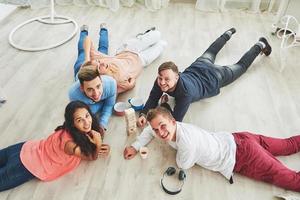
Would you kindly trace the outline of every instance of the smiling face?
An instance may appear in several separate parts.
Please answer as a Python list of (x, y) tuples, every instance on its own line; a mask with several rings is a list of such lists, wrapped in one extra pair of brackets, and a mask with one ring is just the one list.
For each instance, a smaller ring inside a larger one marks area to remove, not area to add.
[(157, 78), (157, 82), (160, 88), (163, 92), (169, 92), (174, 91), (175, 88), (179, 77), (178, 73), (175, 72), (171, 69), (166, 69), (161, 71), (160, 71)]
[(90, 132), (92, 127), (92, 117), (88, 111), (87, 109), (83, 108), (79, 108), (74, 112), (73, 117), (74, 122), (73, 122), (76, 129), (77, 129), (81, 132), (86, 133)]
[(168, 117), (161, 114), (158, 114), (150, 121), (149, 122), (153, 130), (158, 137), (165, 141), (175, 141), (176, 139), (176, 122), (174, 118), (172, 119)]
[(100, 101), (102, 93), (103, 93), (103, 89), (102, 82), (99, 76), (98, 76), (92, 80), (88, 81), (83, 81), (83, 85), (82, 83), (80, 87), (81, 88), (81, 92), (82, 90), (86, 96), (91, 99), (95, 102), (96, 102)]

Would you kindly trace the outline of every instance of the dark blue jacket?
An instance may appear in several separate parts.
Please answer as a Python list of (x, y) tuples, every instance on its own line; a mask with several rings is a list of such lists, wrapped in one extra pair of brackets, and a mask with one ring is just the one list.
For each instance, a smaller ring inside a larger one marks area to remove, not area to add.
[[(214, 67), (210, 66), (212, 64), (201, 61), (195, 61), (191, 66), (187, 68), (181, 73), (179, 73), (179, 78), (175, 90), (172, 92), (167, 92), (167, 94), (175, 98), (175, 105), (173, 115), (176, 120), (181, 122), (183, 120), (184, 116), (188, 109), (190, 104), (195, 101), (217, 95), (220, 91), (220, 82), (216, 73)], [(157, 78), (151, 91), (142, 113), (146, 114), (149, 109), (157, 107), (159, 100), (163, 93), (157, 83)]]

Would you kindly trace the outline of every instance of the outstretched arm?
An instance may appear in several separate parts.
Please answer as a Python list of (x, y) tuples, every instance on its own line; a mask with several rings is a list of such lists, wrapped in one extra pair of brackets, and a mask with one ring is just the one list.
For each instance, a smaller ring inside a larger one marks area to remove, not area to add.
[(124, 150), (123, 154), (125, 159), (127, 159), (128, 160), (133, 158), (137, 153), (140, 149), (142, 147), (148, 144), (153, 138), (154, 137), (153, 132), (150, 125), (143, 130), (143, 131), (137, 138), (135, 142), (130, 145), (132, 146), (127, 146)]
[(143, 111), (142, 109), (141, 113), (146, 114), (147, 114), (148, 110), (154, 108), (158, 105), (159, 100), (163, 93), (157, 83), (157, 79), (156, 79), (153, 86), (148, 99), (145, 105)]
[(173, 117), (174, 117), (176, 121), (182, 122), (183, 119), (190, 105), (191, 100), (190, 97), (183, 97), (179, 99), (176, 99), (173, 115)]
[(158, 104), (159, 100), (163, 93), (157, 83), (157, 79), (156, 79), (147, 101), (143, 109), (140, 113), (140, 115), (137, 124), (139, 127), (143, 127), (145, 126), (147, 121), (146, 122), (146, 117), (145, 117), (149, 109), (155, 108)]

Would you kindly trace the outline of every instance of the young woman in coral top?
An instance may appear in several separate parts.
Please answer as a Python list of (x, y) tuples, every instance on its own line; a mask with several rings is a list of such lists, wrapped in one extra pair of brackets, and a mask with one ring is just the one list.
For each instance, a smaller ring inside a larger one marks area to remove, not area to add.
[(8, 190), (32, 179), (37, 178), (43, 181), (51, 181), (69, 172), (77, 167), (82, 159), (90, 161), (95, 160), (100, 156), (108, 156), (110, 149), (109, 145), (102, 143), (102, 139), (99, 130), (99, 126), (97, 121), (86, 104), (79, 101), (73, 101), (68, 104), (65, 110), (65, 121), (62, 125), (57, 127), (53, 133), (48, 138), (40, 140), (32, 140), (16, 144), (0, 150), (0, 191)]

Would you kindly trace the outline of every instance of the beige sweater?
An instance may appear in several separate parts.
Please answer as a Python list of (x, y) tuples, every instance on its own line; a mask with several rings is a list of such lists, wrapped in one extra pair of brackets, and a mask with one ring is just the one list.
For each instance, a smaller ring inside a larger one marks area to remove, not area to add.
[[(139, 76), (142, 70), (142, 63), (140, 57), (136, 54), (132, 52), (126, 51), (124, 51), (114, 56), (108, 56), (99, 52), (95, 50), (91, 50), (91, 60), (98, 60), (102, 63), (104, 63), (107, 67), (107, 72), (104, 74), (111, 76), (116, 80), (117, 84), (117, 92), (120, 93), (127, 91), (131, 89), (135, 86), (135, 79)], [(134, 79), (134, 83), (130, 84), (128, 80), (129, 78), (133, 78)]]

